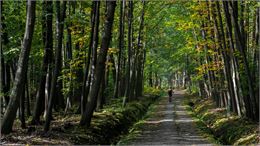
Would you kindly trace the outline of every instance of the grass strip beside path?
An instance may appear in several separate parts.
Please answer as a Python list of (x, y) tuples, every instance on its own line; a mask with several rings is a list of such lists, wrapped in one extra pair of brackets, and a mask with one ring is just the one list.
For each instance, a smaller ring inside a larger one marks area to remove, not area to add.
[(192, 106), (188, 106), (187, 109), (191, 115), (192, 115), (196, 122), (197, 127), (200, 129), (201, 134), (208, 138), (212, 142), (219, 144), (230, 145), (238, 145), (259, 144), (259, 123), (253, 122), (248, 119), (241, 117), (239, 117), (232, 113), (228, 118), (227, 116), (225, 108), (218, 108), (215, 104), (211, 98), (206, 99), (196, 96), (186, 95), (183, 105), (194, 105)]

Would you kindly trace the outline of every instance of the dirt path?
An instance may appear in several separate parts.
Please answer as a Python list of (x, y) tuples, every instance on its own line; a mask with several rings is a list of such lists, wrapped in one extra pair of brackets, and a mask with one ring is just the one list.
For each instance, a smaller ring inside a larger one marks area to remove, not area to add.
[(204, 144), (208, 145), (210, 143), (205, 139), (199, 135), (192, 119), (185, 110), (185, 107), (180, 105), (183, 99), (184, 91), (175, 91), (174, 98), (171, 104), (168, 102), (168, 98), (166, 97), (159, 102), (151, 117), (146, 120), (141, 134), (133, 139), (129, 144), (134, 145), (162, 145), (166, 144), (177, 145), (190, 145), (194, 144), (198, 145)]

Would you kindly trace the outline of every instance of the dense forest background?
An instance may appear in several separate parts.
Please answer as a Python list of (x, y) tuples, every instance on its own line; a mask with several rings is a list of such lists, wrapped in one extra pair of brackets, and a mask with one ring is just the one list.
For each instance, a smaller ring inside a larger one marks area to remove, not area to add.
[(50, 122), (57, 117), (54, 115), (65, 115), (69, 113), (80, 114), (81, 118), (79, 122), (80, 126), (90, 126), (93, 113), (99, 110), (112, 99), (123, 97), (122, 108), (131, 101), (137, 100), (145, 93), (152, 92), (153, 88), (162, 89), (173, 87), (177, 89), (183, 89), (206, 98), (213, 98), (217, 105), (227, 109), (227, 114), (234, 113), (242, 117), (246, 117), (254, 121), (259, 121), (259, 32), (260, 26), (259, 21), (260, 6), (258, 1), (136, 1), (124, 0), (120, 1), (1, 1), (1, 18), (0, 79), (1, 101), (1, 134), (11, 133), (14, 121), (19, 120), (23, 129), (30, 125), (44, 125), (44, 132), (50, 131)]

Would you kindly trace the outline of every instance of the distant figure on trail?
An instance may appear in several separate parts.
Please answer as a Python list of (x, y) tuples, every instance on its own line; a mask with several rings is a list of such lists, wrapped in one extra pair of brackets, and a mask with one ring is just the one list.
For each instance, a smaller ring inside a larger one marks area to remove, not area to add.
[(173, 93), (172, 86), (168, 91), (169, 98), (169, 102), (173, 101), (172, 100), (172, 98), (174, 91)]

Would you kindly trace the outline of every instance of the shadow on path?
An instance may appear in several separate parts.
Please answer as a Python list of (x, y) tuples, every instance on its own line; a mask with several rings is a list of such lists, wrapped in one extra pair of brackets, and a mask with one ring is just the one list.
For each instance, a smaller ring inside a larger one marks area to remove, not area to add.
[(183, 91), (175, 91), (175, 94), (173, 96), (173, 100), (170, 104), (167, 97), (163, 97), (163, 99), (157, 105), (157, 107), (151, 115), (144, 123), (142, 133), (131, 141), (130, 144), (135, 145), (181, 145), (191, 145), (193, 144), (200, 145), (202, 144), (207, 145), (211, 144), (205, 139), (199, 135), (197, 130), (192, 119), (185, 110), (185, 106), (181, 105), (183, 99), (184, 93)]

